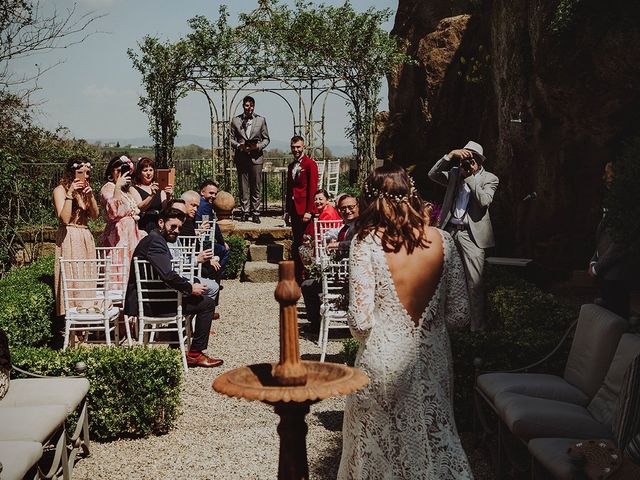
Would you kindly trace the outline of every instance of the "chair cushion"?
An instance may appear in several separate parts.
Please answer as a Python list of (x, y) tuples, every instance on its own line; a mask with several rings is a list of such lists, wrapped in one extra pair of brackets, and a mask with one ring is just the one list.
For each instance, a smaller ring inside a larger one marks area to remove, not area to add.
[(41, 405), (63, 405), (66, 409), (67, 414), (72, 413), (81, 403), (89, 391), (89, 381), (85, 378), (58, 377), (56, 378), (42, 378), (14, 379), (11, 384), (11, 388), (5, 397), (0, 403), (0, 407), (40, 406)]
[(562, 401), (579, 405), (585, 406), (589, 403), (589, 399), (585, 394), (562, 378), (554, 375), (531, 373), (489, 373), (478, 376), (477, 383), (478, 388), (494, 403), (496, 395), (503, 392), (510, 392), (523, 394), (536, 397)]
[(42, 446), (39, 442), (21, 441), (0, 441), (0, 464), (2, 468), (0, 472), (0, 478), (3, 480), (21, 480), (33, 465), (35, 465), (42, 456)]
[(42, 406), (12, 407), (0, 407), (0, 424), (2, 427), (0, 430), (0, 441), (22, 440), (42, 443), (46, 443), (59, 426), (63, 424), (67, 416), (66, 408), (62, 405), (44, 405)]
[(627, 369), (624, 378), (619, 397), (613, 429), (616, 438), (616, 442), (620, 449), (624, 451), (629, 443), (636, 435), (640, 434), (640, 355), (635, 357)]
[(536, 438), (529, 441), (527, 445), (529, 451), (536, 461), (558, 480), (574, 480), (574, 467), (569, 456), (567, 454), (567, 450), (572, 446), (581, 441), (581, 439), (567, 438)]
[(602, 385), (592, 400), (587, 408), (595, 419), (613, 429), (613, 423), (617, 408), (619, 396), (625, 374), (629, 366), (635, 357), (640, 354), (640, 335), (630, 334), (624, 334), (621, 338), (617, 349)]
[(578, 323), (563, 376), (569, 383), (575, 386), (591, 399), (600, 387), (616, 350), (620, 337), (629, 328), (626, 320), (599, 306), (592, 304), (586, 304), (581, 307)]
[(511, 392), (504, 392), (496, 396), (495, 406), (501, 418), (507, 426), (516, 436), (526, 439), (552, 437), (593, 438), (612, 438), (612, 432), (605, 426), (595, 420), (586, 408), (578, 405), (553, 400), (538, 398)]

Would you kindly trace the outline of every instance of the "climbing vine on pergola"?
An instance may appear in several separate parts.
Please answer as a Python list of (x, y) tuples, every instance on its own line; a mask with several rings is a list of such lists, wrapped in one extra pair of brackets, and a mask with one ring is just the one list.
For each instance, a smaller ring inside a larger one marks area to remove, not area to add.
[[(135, 67), (141, 72), (145, 92), (138, 104), (150, 119), (149, 131), (155, 143), (157, 161), (164, 165), (171, 164), (174, 139), (180, 126), (175, 117), (177, 101), (193, 90), (203, 91), (211, 103), (207, 90), (225, 91), (234, 86), (234, 80), (242, 79), (243, 83), (256, 85), (269, 80), (278, 80), (284, 85), (292, 85), (294, 81), (303, 82), (312, 89), (317, 85), (342, 97), (350, 108), (351, 124), (345, 132), (354, 145), (357, 160), (358, 180), (362, 181), (373, 167), (375, 157), (374, 126), (382, 78), (408, 59), (400, 50), (395, 39), (380, 27), (390, 17), (391, 11), (371, 8), (364, 12), (356, 12), (348, 1), (341, 6), (316, 5), (298, 0), (293, 9), (274, 0), (259, 0), (259, 7), (250, 14), (240, 14), (238, 27), (229, 26), (227, 7), (221, 6), (216, 22), (199, 15), (189, 20), (190, 33), (175, 42), (162, 41), (148, 35), (138, 44), (139, 53), (130, 49), (128, 53)], [(223, 148), (224, 162), (229, 161), (228, 149)]]

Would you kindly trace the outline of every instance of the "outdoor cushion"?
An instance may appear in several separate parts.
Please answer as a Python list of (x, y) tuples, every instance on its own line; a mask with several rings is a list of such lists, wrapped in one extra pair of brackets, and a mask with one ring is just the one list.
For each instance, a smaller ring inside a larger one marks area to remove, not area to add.
[(620, 392), (625, 374), (629, 366), (633, 360), (640, 352), (640, 335), (632, 334), (624, 334), (621, 338), (616, 352), (606, 376), (602, 385), (587, 408), (595, 419), (611, 428), (616, 412)]
[(15, 407), (0, 408), (0, 441), (22, 440), (42, 443), (46, 443), (59, 426), (63, 424), (67, 415), (66, 408), (62, 405), (49, 405), (45, 406)]
[(640, 355), (636, 356), (627, 369), (623, 382), (616, 413), (616, 418), (613, 426), (613, 430), (616, 437), (616, 442), (620, 449), (625, 451), (628, 445), (635, 437), (640, 437)]
[(2, 465), (0, 476), (1, 480), (21, 480), (33, 465), (35, 465), (42, 456), (42, 446), (39, 442), (21, 441), (0, 441), (0, 465)]
[(494, 403), (496, 395), (503, 392), (510, 392), (523, 394), (536, 397), (557, 400), (584, 406), (588, 405), (589, 399), (585, 394), (562, 378), (554, 375), (533, 373), (489, 373), (478, 376), (477, 385), (482, 392)]
[(567, 454), (567, 450), (572, 446), (581, 441), (581, 439), (567, 438), (536, 438), (529, 441), (527, 445), (529, 452), (535, 459), (542, 466), (558, 480), (572, 480), (575, 478), (573, 472), (573, 465), (570, 458)]
[(517, 436), (525, 439), (551, 437), (600, 438), (612, 438), (612, 433), (608, 428), (595, 420), (583, 406), (552, 400), (533, 397), (516, 393), (504, 392), (496, 396), (495, 405), (499, 415), (511, 432)]
[(42, 378), (14, 379), (11, 383), (11, 387), (4, 399), (0, 400), (0, 408), (10, 407), (49, 405), (64, 405), (68, 414), (72, 413), (87, 395), (89, 388), (89, 382), (86, 378), (60, 377), (54, 378)]
[(568, 382), (576, 387), (591, 399), (599, 389), (606, 374), (619, 342), (620, 336), (629, 328), (625, 319), (595, 304), (586, 304), (581, 307), (578, 323), (563, 376)]

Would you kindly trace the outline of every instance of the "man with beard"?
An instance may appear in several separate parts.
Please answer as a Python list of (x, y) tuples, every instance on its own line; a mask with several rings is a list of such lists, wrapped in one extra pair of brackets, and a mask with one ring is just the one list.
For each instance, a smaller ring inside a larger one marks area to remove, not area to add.
[[(185, 218), (185, 214), (177, 209), (171, 208), (162, 212), (158, 222), (158, 229), (153, 231), (139, 243), (132, 256), (149, 261), (154, 269), (165, 284), (183, 294), (183, 311), (185, 315), (195, 315), (195, 323), (190, 350), (187, 354), (187, 362), (190, 367), (216, 367), (223, 364), (223, 360), (207, 356), (204, 352), (207, 348), (216, 302), (206, 294), (207, 286), (200, 283), (191, 283), (172, 269), (171, 260), (172, 258), (168, 244), (176, 242)], [(127, 289), (125, 303), (125, 314), (132, 316), (138, 316), (137, 290), (134, 265), (132, 263)], [(150, 306), (150, 314), (155, 316), (170, 315), (175, 315), (175, 304), (171, 302), (159, 302)]]

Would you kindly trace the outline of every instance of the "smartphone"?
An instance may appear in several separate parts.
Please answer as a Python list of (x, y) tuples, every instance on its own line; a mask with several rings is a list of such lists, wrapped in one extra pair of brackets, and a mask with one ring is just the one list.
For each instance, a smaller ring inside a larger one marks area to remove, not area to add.
[(209, 222), (209, 215), (207, 214), (203, 214), (202, 217), (202, 223)]
[(78, 180), (82, 181), (85, 186), (88, 184), (88, 176), (87, 172), (79, 170), (76, 170), (75, 172), (75, 176), (76, 180)]

